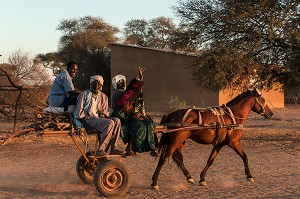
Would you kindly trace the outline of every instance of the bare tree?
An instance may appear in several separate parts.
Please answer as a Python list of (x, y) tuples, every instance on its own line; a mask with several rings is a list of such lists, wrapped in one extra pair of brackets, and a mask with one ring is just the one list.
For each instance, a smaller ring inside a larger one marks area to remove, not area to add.
[(26, 85), (49, 85), (51, 80), (50, 75), (50, 73), (43, 67), (42, 62), (36, 59), (31, 55), (27, 52), (25, 52), (19, 49), (11, 54), (8, 59), (8, 65), (7, 63), (5, 67), (16, 79), (16, 81)]
[[(44, 108), (46, 99), (50, 88), (51, 78), (49, 74), (42, 64), (27, 53), (19, 50), (10, 55), (8, 59), (8, 63), (2, 64), (0, 66), (0, 100), (1, 104), (0, 111), (4, 116), (11, 117), (14, 111), (15, 117), (18, 113), (24, 113), (26, 117), (32, 115), (32, 109), (39, 110)], [(17, 116), (21, 116), (20, 114)]]

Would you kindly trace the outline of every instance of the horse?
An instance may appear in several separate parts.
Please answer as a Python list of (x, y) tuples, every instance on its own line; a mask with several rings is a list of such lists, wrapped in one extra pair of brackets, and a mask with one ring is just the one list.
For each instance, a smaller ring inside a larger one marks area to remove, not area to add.
[[(167, 126), (167, 133), (164, 133), (161, 137), (159, 145), (159, 151), (161, 154), (155, 171), (153, 175), (151, 187), (157, 190), (159, 189), (157, 182), (159, 174), (163, 165), (170, 156), (172, 156), (173, 160), (182, 171), (185, 176), (187, 181), (194, 184), (194, 181), (185, 167), (183, 161), (182, 150), (187, 139), (190, 139), (199, 144), (213, 144), (213, 148), (207, 161), (207, 163), (200, 175), (199, 185), (206, 186), (205, 177), (207, 171), (212, 164), (222, 147), (226, 145), (233, 149), (242, 159), (244, 164), (245, 173), (248, 181), (255, 182), (249, 168), (247, 155), (243, 151), (240, 141), (244, 132), (243, 128), (231, 126), (242, 126), (250, 112), (251, 111), (259, 114), (263, 114), (265, 118), (270, 119), (273, 114), (270, 108), (265, 104), (265, 100), (257, 89), (248, 90), (237, 96), (226, 104), (216, 108), (221, 112), (223, 112), (223, 115), (217, 114), (209, 108), (203, 109), (181, 109), (173, 112), (162, 118), (161, 124)], [(175, 124), (181, 124), (180, 128)], [(201, 124), (200, 127), (194, 126)], [(186, 127), (182, 127), (183, 123)]]

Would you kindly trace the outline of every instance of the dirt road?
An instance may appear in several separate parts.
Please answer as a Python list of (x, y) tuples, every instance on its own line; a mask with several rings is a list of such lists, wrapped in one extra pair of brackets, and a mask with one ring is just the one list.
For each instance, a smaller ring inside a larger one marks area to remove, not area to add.
[[(244, 150), (248, 156), (255, 183), (248, 182), (244, 173), (243, 163), (233, 150), (227, 147), (223, 148), (212, 166), (207, 173), (206, 181), (208, 186), (199, 186), (199, 175), (205, 164), (212, 148), (210, 145), (200, 145), (188, 140), (183, 153), (186, 166), (195, 181), (194, 185), (187, 183), (182, 173), (171, 160), (163, 168), (158, 182), (160, 187), (159, 191), (152, 190), (150, 187), (152, 175), (156, 167), (158, 160), (145, 153), (135, 157), (127, 157), (124, 162), (129, 168), (132, 174), (132, 185), (128, 193), (122, 196), (114, 197), (123, 199), (142, 198), (300, 198), (300, 108), (291, 106), (287, 108), (275, 110), (273, 120), (268, 120), (251, 114), (245, 125), (246, 129), (242, 142)], [(69, 137), (61, 137), (41, 138), (34, 135), (20, 137), (8, 144), (0, 147), (0, 198), (97, 198), (102, 197), (93, 186), (82, 183), (78, 177), (75, 170), (76, 162), (80, 154)], [(1, 128), (8, 126), (0, 123)]]

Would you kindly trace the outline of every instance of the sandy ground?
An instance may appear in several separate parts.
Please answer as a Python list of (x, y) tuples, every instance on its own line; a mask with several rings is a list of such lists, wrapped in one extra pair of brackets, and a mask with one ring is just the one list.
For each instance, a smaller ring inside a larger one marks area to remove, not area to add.
[[(245, 133), (242, 142), (244, 150), (248, 156), (253, 177), (255, 182), (251, 184), (246, 178), (242, 161), (233, 150), (227, 147), (223, 148), (212, 166), (207, 172), (206, 181), (208, 186), (204, 187), (199, 185), (199, 175), (205, 164), (212, 148), (212, 145), (201, 145), (188, 140), (183, 153), (185, 165), (195, 180), (195, 185), (187, 183), (183, 174), (177, 168), (174, 162), (170, 161), (163, 168), (158, 182), (161, 190), (157, 191), (150, 188), (151, 178), (157, 164), (158, 160), (145, 153), (135, 157), (127, 157), (124, 162), (132, 172), (132, 185), (130, 189), (125, 195), (114, 197), (126, 199), (137, 198), (300, 198), (300, 107), (290, 106), (283, 109), (274, 109), (274, 118), (266, 121), (263, 117), (251, 114), (246, 123)], [(9, 144), (0, 147), (0, 198), (102, 198), (93, 185), (87, 185), (81, 182), (76, 173), (75, 166), (79, 156), (79, 152), (69, 137), (48, 137), (41, 138), (34, 135), (28, 135), (17, 138)], [(8, 128), (9, 124), (1, 122), (0, 129)]]

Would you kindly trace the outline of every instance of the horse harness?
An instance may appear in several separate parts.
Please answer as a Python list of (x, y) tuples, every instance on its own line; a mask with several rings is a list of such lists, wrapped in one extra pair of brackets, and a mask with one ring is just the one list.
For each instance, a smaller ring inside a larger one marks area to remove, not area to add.
[[(222, 128), (226, 128), (226, 133), (222, 137), (220, 141), (220, 142), (223, 141), (226, 137), (228, 131), (234, 129), (241, 129), (244, 127), (243, 126), (236, 123), (235, 117), (229, 107), (225, 106), (225, 110), (218, 106), (214, 107), (202, 108), (189, 108), (185, 113), (180, 123), (165, 123), (162, 125), (169, 127), (179, 127), (179, 128), (172, 129), (167, 131), (170, 132), (182, 130), (191, 130), (210, 129), (214, 129), (216, 133), (216, 137), (214, 139), (213, 145), (217, 145), (219, 138), (219, 129)], [(217, 122), (208, 124), (203, 123), (201, 113), (205, 112), (203, 111), (209, 111), (217, 117)], [(189, 113), (194, 110), (198, 112), (198, 120), (197, 124), (195, 123), (184, 123), (187, 118), (189, 114)], [(226, 124), (224, 118), (225, 113), (226, 114), (231, 118), (231, 124)]]

